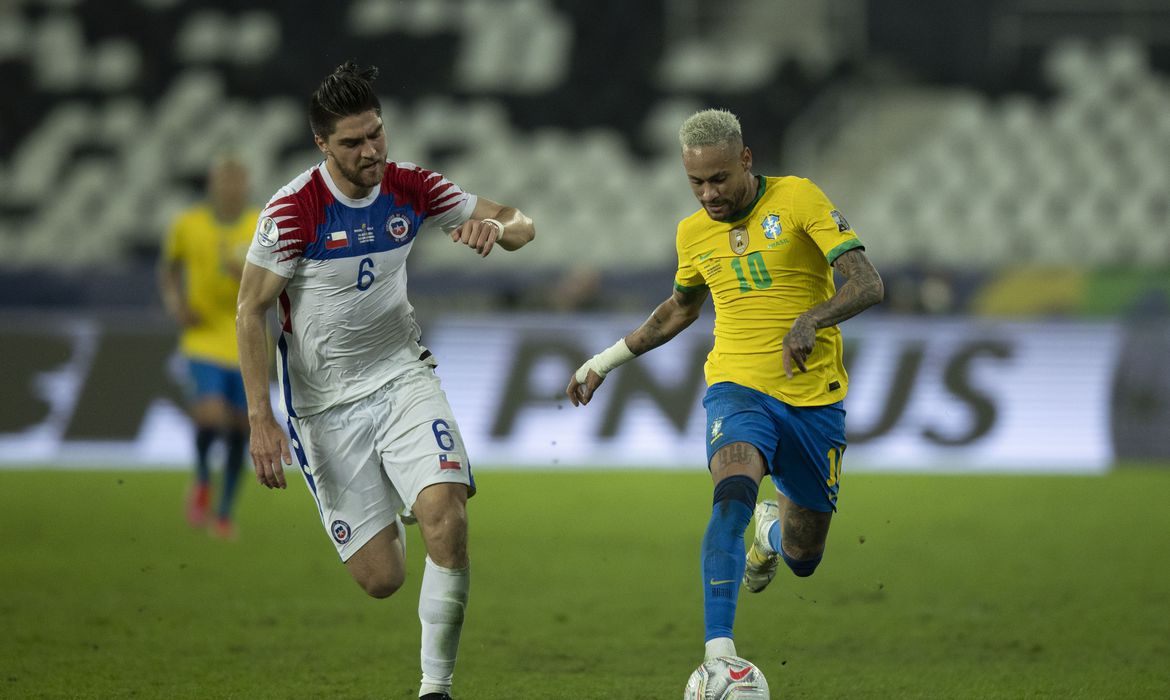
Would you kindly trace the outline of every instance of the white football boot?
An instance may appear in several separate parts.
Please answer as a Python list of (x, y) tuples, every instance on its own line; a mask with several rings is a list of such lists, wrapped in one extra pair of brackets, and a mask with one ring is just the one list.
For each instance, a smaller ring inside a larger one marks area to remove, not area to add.
[(768, 535), (771, 525), (779, 519), (780, 511), (778, 502), (770, 500), (766, 500), (757, 504), (755, 511), (755, 533), (753, 542), (746, 555), (746, 562), (743, 583), (749, 592), (760, 592), (771, 582), (777, 572), (780, 556), (771, 550)]

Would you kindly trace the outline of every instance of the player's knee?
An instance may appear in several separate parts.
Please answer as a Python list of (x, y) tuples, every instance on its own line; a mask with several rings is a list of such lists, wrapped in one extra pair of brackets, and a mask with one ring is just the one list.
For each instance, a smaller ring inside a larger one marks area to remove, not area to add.
[(467, 566), (468, 556), (467, 544), (468, 528), (468, 517), (463, 501), (452, 500), (439, 507), (432, 506), (421, 510), (416, 507), (415, 511), (428, 554), (435, 563), (446, 568), (462, 568)]
[(443, 543), (445, 548), (460, 549), (465, 549), (468, 529), (468, 518), (465, 508), (453, 508), (435, 517), (430, 517), (425, 521), (420, 517), (420, 527), (429, 552), (432, 544)]
[(403, 573), (387, 572), (379, 575), (367, 576), (357, 582), (370, 597), (377, 599), (384, 599), (390, 597), (402, 587), (405, 577)]
[(469, 559), (465, 530), (464, 535), (461, 537), (432, 544), (428, 549), (428, 555), (435, 564), (448, 569), (463, 569), (469, 565)]
[(428, 531), (435, 531), (444, 533), (466, 531), (467, 525), (466, 498), (466, 486), (454, 483), (443, 483), (427, 487), (420, 494), (411, 510), (425, 536)]
[(780, 552), (782, 558), (786, 564), (793, 572), (797, 577), (807, 577), (812, 575), (822, 560), (823, 556), (823, 551), (812, 556), (798, 558), (791, 556), (785, 551)]

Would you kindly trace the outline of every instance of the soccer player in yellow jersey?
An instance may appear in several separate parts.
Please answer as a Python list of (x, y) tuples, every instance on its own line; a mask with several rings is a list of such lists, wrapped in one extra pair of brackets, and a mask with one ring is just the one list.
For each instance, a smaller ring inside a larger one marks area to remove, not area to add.
[(167, 237), (159, 267), (160, 292), (168, 314), (181, 326), (180, 351), (187, 363), (192, 418), (195, 425), (195, 481), (188, 497), (187, 518), (194, 528), (208, 524), (211, 501), (209, 453), (217, 440), (225, 442), (226, 453), (221, 494), (211, 532), (226, 539), (236, 536), (231, 514), (246, 448), (249, 426), (236, 337), (236, 303), (245, 256), (259, 217), (259, 209), (248, 205), (248, 172), (242, 163), (231, 157), (219, 157), (209, 170), (207, 201), (178, 215)]
[[(732, 634), (740, 580), (751, 592), (759, 592), (771, 581), (781, 560), (798, 576), (810, 576), (821, 560), (837, 498), (846, 440), (843, 402), (848, 386), (838, 324), (883, 300), (883, 283), (848, 222), (815, 184), (801, 177), (762, 177), (752, 173), (752, 152), (744, 145), (739, 120), (727, 110), (704, 110), (689, 117), (680, 128), (683, 166), (702, 209), (679, 223), (676, 240), (678, 263), (673, 292), (642, 325), (577, 369), (566, 390), (573, 405), (587, 405), (610, 369), (669, 341), (698, 318), (703, 303), (710, 294), (715, 308), (714, 345), (706, 361), (707, 460), (714, 486), (712, 514), (702, 543), (701, 568), (705, 610), (705, 658), (736, 655)], [(770, 474), (777, 491), (776, 499), (756, 504), (760, 480)], [(744, 535), (754, 511), (756, 517), (755, 540), (745, 556)], [(833, 268), (846, 280), (835, 289)]]

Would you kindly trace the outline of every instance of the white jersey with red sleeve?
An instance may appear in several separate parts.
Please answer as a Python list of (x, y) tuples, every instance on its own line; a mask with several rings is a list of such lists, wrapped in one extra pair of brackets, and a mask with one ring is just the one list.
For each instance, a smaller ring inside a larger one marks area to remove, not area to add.
[(478, 199), (440, 175), (410, 163), (389, 162), (381, 185), (361, 200), (346, 197), (333, 182), (324, 163), (316, 165), (279, 190), (262, 211), (246, 260), (289, 279), (277, 306), (281, 332), (277, 345), (277, 364), (283, 404), (289, 416), (305, 416), (364, 397), (426, 358), (413, 308), (407, 299), (405, 262), (415, 238), (426, 222), (450, 230), (468, 220)]

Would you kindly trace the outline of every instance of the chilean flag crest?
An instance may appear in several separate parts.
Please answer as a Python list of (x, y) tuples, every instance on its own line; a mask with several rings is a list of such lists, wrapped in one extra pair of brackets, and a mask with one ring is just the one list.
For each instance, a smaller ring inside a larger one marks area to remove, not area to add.
[(344, 230), (327, 233), (325, 248), (328, 250), (333, 250), (343, 248), (348, 246), (348, 233)]

